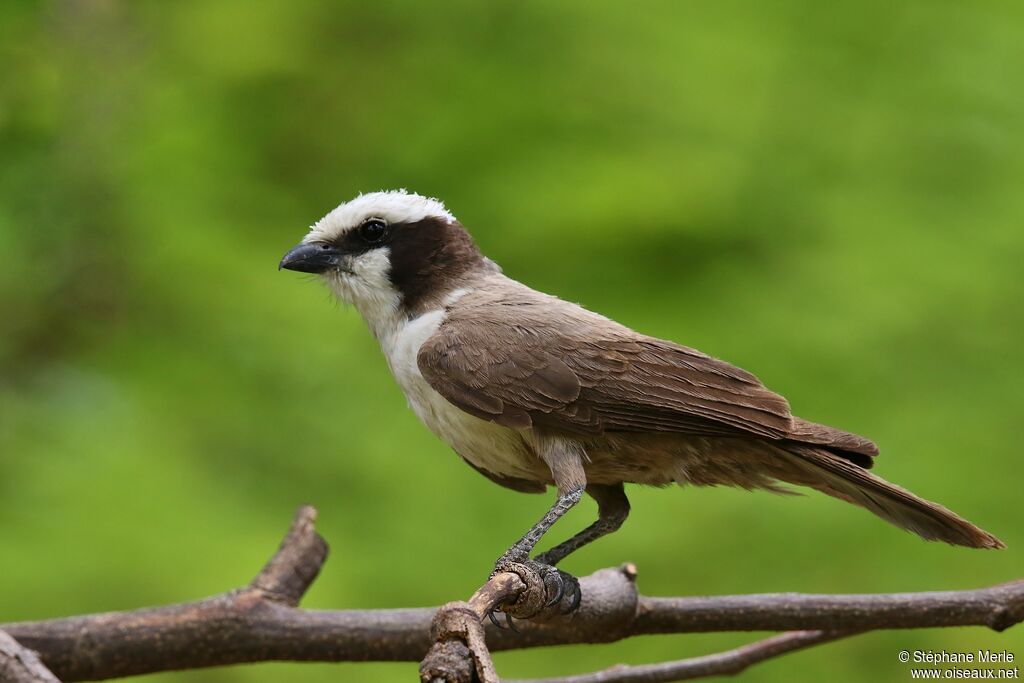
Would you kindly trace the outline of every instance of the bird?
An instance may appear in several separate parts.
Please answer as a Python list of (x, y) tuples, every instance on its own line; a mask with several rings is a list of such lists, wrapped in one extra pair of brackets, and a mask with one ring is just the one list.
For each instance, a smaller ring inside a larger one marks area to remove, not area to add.
[[(379, 343), (391, 372), (417, 417), (469, 465), (496, 484), (524, 493), (543, 493), (553, 486), (558, 495), (548, 512), (496, 560), (495, 571), (532, 571), (543, 578), (555, 604), (570, 594), (565, 612), (579, 607), (579, 581), (556, 565), (575, 550), (620, 528), (631, 510), (623, 484), (728, 486), (788, 493), (790, 485), (809, 488), (858, 506), (925, 539), (974, 548), (1004, 548), (1001, 540), (938, 504), (926, 500), (870, 472), (879, 450), (869, 438), (796, 417), (785, 398), (765, 387), (754, 374), (692, 348), (640, 333), (576, 304), (533, 289), (508, 276), (480, 250), (469, 233), (441, 201), (402, 190), (363, 193), (322, 216), (280, 262), (278, 268), (319, 275), (340, 301), (357, 309)], [(531, 558), (538, 541), (586, 493), (598, 503), (598, 520), (569, 539)]]

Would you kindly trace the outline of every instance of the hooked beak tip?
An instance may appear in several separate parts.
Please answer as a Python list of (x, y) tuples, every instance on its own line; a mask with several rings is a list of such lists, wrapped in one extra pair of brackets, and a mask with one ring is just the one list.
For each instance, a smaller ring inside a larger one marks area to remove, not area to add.
[(304, 243), (295, 247), (285, 254), (278, 266), (278, 270), (285, 269), (302, 272), (319, 274), (338, 266), (342, 255), (338, 249), (326, 244), (318, 243)]

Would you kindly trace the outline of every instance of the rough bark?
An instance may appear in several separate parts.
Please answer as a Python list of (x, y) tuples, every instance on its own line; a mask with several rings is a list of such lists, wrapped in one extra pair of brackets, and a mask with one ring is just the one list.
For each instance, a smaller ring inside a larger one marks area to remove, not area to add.
[(23, 646), (4, 631), (0, 631), (0, 683), (60, 683), (57, 679), (41, 661), (36, 653)]
[[(202, 600), (157, 608), (0, 625), (22, 647), (0, 646), (0, 672), (12, 671), (27, 650), (38, 652), (43, 664), (62, 681), (99, 680), (152, 672), (267, 661), (417, 661), (436, 651), (423, 665), (424, 681), (497, 681), (488, 651), (577, 643), (611, 642), (637, 635), (719, 631), (792, 631), (732, 651), (686, 660), (551, 680), (547, 683), (588, 683), (592, 681), (669, 681), (734, 672), (764, 659), (866, 630), (977, 625), (1000, 631), (1024, 620), (1024, 580), (980, 589), (940, 592), (852, 595), (773, 594), (711, 597), (664, 598), (641, 596), (636, 587), (636, 569), (631, 565), (601, 570), (581, 580), (582, 604), (572, 616), (559, 615), (559, 606), (552, 607), (535, 620), (516, 622), (516, 631), (483, 625), (485, 615), (496, 606), (545, 591), (534, 576), (498, 573), (468, 601), (437, 608), (319, 611), (296, 607), (327, 558), (327, 544), (314, 530), (315, 510), (303, 507), (277, 552), (248, 586)], [(55, 681), (40, 677), (19, 680), (8, 673), (0, 681)]]

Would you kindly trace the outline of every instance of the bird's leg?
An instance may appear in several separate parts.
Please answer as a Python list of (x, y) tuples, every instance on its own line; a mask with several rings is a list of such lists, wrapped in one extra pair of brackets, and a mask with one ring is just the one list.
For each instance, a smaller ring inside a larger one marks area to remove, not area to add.
[(598, 504), (598, 520), (571, 538), (536, 556), (536, 561), (548, 565), (555, 566), (567, 556), (587, 544), (620, 528), (630, 512), (630, 506), (622, 483), (612, 485), (589, 484), (585, 490)]
[[(537, 560), (530, 559), (529, 555), (540, 539), (563, 515), (581, 500), (585, 486), (578, 486), (560, 493), (555, 503), (544, 516), (521, 538), (496, 561), (494, 573), (505, 571), (516, 573), (523, 577), (524, 582), (529, 583), (526, 573), (534, 573), (542, 578), (546, 595), (541, 603), (525, 610), (501, 606), (507, 617), (514, 615), (521, 618), (527, 618), (546, 608), (559, 603), (566, 594), (570, 595), (571, 599), (565, 612), (574, 611), (579, 605), (581, 598), (578, 579), (550, 565)], [(495, 621), (492, 613), (491, 620)]]
[(583, 485), (559, 494), (555, 503), (543, 517), (527, 531), (527, 533), (514, 544), (498, 559), (496, 566), (511, 562), (523, 562), (529, 559), (529, 555), (540, 540), (555, 523), (567, 512), (579, 502), (582, 497), (584, 490)]
[[(538, 560), (532, 560), (529, 556), (538, 542), (561, 517), (579, 502), (586, 487), (586, 480), (582, 464), (584, 453), (582, 445), (577, 442), (559, 438), (551, 438), (538, 435), (537, 439), (539, 455), (550, 467), (559, 495), (555, 503), (543, 517), (521, 538), (500, 557), (495, 565), (495, 572), (510, 571), (523, 575), (527, 572), (535, 573), (543, 579), (547, 595), (539, 609), (518, 610), (515, 616), (528, 617), (547, 606), (558, 604), (566, 594), (571, 596), (567, 612), (575, 610), (581, 598), (577, 579), (572, 576)], [(502, 608), (508, 614), (510, 605)]]

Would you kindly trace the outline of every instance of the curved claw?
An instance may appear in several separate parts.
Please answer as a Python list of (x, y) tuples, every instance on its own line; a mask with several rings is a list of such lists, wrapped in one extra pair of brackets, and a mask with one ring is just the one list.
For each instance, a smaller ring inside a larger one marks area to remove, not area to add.
[(561, 601), (565, 594), (565, 582), (561, 574), (556, 574), (556, 578), (555, 582), (556, 586), (556, 591), (554, 597), (549, 600), (544, 607), (551, 607), (558, 604)]
[(495, 609), (488, 610), (487, 615), (489, 619), (494, 626), (500, 630), (505, 628), (500, 622), (495, 615), (495, 611)]
[(512, 617), (507, 613), (505, 613), (505, 617), (506, 623), (509, 629), (514, 632), (519, 633), (519, 629), (515, 626)]
[[(578, 580), (573, 576), (554, 567), (534, 560), (511, 560), (503, 556), (495, 564), (495, 572), (507, 571), (519, 574), (525, 583), (532, 587), (523, 595), (532, 596), (527, 599), (521, 597), (508, 607), (494, 610), (488, 615), (497, 628), (506, 628), (497, 621), (493, 611), (504, 612), (507, 627), (518, 632), (512, 621), (511, 617), (528, 620), (551, 608), (555, 608), (555, 612), (565, 615), (575, 611), (581, 603), (581, 592)], [(541, 584), (536, 583), (540, 578)], [(568, 595), (570, 600), (565, 600)]]
[(574, 582), (573, 598), (569, 607), (565, 611), (566, 614), (574, 612), (580, 607), (582, 597), (581, 590), (578, 582)]

